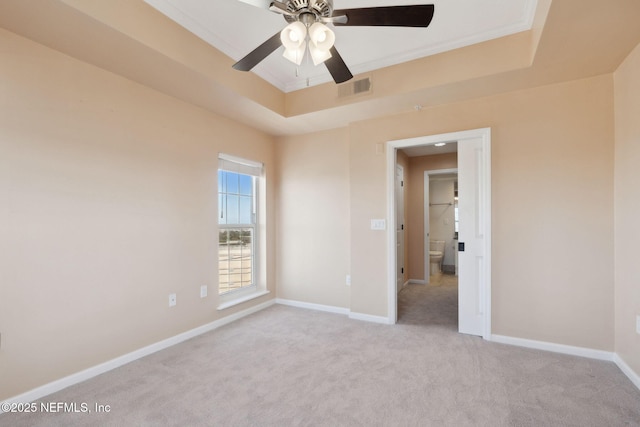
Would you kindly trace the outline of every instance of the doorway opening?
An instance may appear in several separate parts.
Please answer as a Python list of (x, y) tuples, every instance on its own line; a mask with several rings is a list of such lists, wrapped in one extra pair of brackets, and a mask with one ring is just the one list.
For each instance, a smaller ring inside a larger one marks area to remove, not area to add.
[(457, 143), (453, 143), (456, 147), (450, 152), (456, 156), (455, 168), (443, 169), (424, 170), (423, 189), (423, 233), (422, 246), (424, 258), (424, 283), (429, 285), (434, 272), (445, 273), (453, 273), (456, 277), (458, 272), (457, 257), (459, 224), (457, 183), (458, 179), (457, 158)]
[[(458, 189), (460, 196), (458, 245), (459, 253), (458, 332), (481, 336), (489, 340), (491, 333), (491, 163), (491, 132), (489, 128), (428, 136), (387, 142), (387, 184), (388, 194), (387, 201), (389, 224), (387, 237), (388, 245), (388, 321), (393, 324), (397, 322), (398, 309), (397, 280), (397, 200), (395, 188), (396, 168), (398, 161), (398, 150), (426, 146), (455, 141), (458, 143)], [(427, 263), (428, 248), (425, 248), (425, 267)], [(409, 278), (410, 282), (420, 278)], [(428, 270), (425, 268), (425, 281)], [(423, 240), (428, 241), (426, 235)]]
[(407, 155), (409, 164), (407, 200), (408, 250), (409, 257), (408, 270), (410, 279), (398, 295), (398, 323), (439, 328), (457, 332), (458, 326), (457, 225), (457, 143), (453, 142), (440, 147), (430, 146), (423, 146), (406, 150), (398, 149), (398, 161), (405, 163)]

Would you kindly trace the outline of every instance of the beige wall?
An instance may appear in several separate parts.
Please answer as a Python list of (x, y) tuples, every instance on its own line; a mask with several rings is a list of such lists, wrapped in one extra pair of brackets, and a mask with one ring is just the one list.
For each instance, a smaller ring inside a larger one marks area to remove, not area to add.
[[(353, 312), (382, 316), (387, 314), (386, 232), (370, 230), (370, 218), (387, 218), (385, 141), (485, 127), (492, 127), (493, 257), (493, 333), (612, 351), (614, 347), (614, 191), (614, 92), (612, 75), (520, 91), (352, 124), (348, 128), (280, 139), (276, 149), (268, 136), (5, 32), (0, 31), (3, 65), (0, 69), (0, 281), (0, 399), (6, 398), (266, 300), (277, 294), (281, 298), (350, 308)], [(268, 285), (272, 295), (222, 312), (216, 312), (215, 213), (215, 157), (221, 151), (265, 162), (268, 180)], [(637, 373), (640, 369), (638, 335), (632, 335), (633, 316), (640, 313), (632, 237), (640, 233), (636, 225), (638, 144), (638, 78), (640, 55), (638, 48), (616, 74), (616, 349)], [(409, 246), (409, 268), (422, 268), (422, 255)], [(408, 192), (421, 191), (422, 180), (410, 177)], [(169, 310), (166, 298), (171, 291), (178, 294), (178, 306)], [(209, 284), (210, 298), (198, 298), (200, 284)], [(407, 220), (412, 235), (420, 235), (420, 225)], [(346, 288), (343, 277), (351, 272), (352, 286)]]
[(377, 154), (376, 145), (391, 140), (487, 127), (492, 127), (493, 267), (493, 333), (497, 334), (611, 351), (613, 347), (613, 86), (611, 74), (603, 76), (426, 109), (397, 116), (354, 124), (350, 127), (351, 215), (352, 308), (371, 315), (387, 316), (386, 247), (384, 236), (367, 228), (368, 219), (384, 215), (386, 200), (384, 155)]
[[(217, 155), (220, 151), (265, 162), (267, 180), (273, 175), (273, 138), (6, 32), (0, 29), (2, 60), (0, 71), (0, 309), (0, 400), (7, 398), (254, 305), (275, 296), (273, 256), (267, 262), (269, 295), (221, 312), (217, 311), (216, 212), (216, 179)], [(273, 230), (273, 183), (268, 185), (268, 229)], [(177, 307), (168, 308), (168, 294), (177, 292)], [(199, 287), (209, 284), (209, 298), (199, 299)], [(270, 254), (274, 253), (273, 235), (266, 241)]]
[(346, 308), (350, 305), (346, 276), (349, 272), (350, 243), (349, 226), (349, 161), (347, 128), (293, 138), (280, 138), (276, 145), (276, 153), (278, 174), (277, 235), (277, 266), (278, 298)]
[(378, 125), (360, 122), (350, 125), (349, 155), (350, 159), (350, 196), (351, 268), (352, 277), (351, 296), (351, 312), (379, 316), (386, 316), (387, 308), (387, 293), (386, 280), (387, 274), (386, 231), (370, 230), (370, 219), (387, 218), (386, 191), (386, 164), (384, 143), (385, 139), (380, 138)]
[(457, 168), (457, 153), (447, 153), (443, 154), (414, 157), (410, 158), (410, 167), (409, 182), (410, 186), (408, 214), (408, 221), (411, 232), (409, 236), (410, 270), (410, 279), (417, 280), (425, 280), (424, 249), (424, 171)]
[(639, 250), (637, 244), (640, 239), (640, 181), (640, 82), (640, 44), (624, 62), (614, 75), (615, 87), (615, 128), (616, 134), (615, 157), (615, 324), (616, 352), (636, 373), (640, 374), (640, 335), (635, 332), (636, 316), (640, 315), (640, 265), (638, 261)]

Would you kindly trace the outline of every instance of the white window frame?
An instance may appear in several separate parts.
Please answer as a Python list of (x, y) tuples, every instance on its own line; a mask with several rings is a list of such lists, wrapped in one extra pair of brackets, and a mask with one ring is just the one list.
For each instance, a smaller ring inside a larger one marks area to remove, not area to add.
[[(261, 279), (260, 262), (261, 257), (260, 212), (265, 207), (261, 205), (260, 189), (263, 178), (263, 164), (258, 162), (226, 154), (220, 153), (218, 157), (218, 172), (221, 170), (253, 176), (253, 224), (219, 224), (215, 242), (219, 243), (219, 234), (222, 229), (252, 228), (252, 284), (238, 289), (232, 290), (223, 294), (219, 294), (220, 284), (220, 274), (218, 270), (216, 291), (219, 301), (218, 310), (222, 310), (252, 299), (257, 298), (268, 293), (264, 284)], [(218, 252), (216, 257), (219, 265), (220, 253)], [(215, 190), (219, 194), (218, 185)], [(215, 248), (220, 248), (218, 243)]]

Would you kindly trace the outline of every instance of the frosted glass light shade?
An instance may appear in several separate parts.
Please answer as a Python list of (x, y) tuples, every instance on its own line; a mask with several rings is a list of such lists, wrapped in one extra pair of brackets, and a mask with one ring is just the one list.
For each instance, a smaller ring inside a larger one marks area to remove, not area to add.
[(332, 54), (327, 50), (323, 50), (316, 47), (311, 43), (309, 43), (309, 52), (313, 61), (314, 65), (318, 65), (322, 63), (332, 57)]
[(283, 56), (290, 61), (300, 65), (304, 56), (306, 49), (306, 42), (307, 30), (304, 24), (298, 21), (296, 21), (288, 25), (281, 33), (281, 41), (285, 49)]
[(306, 49), (306, 44), (303, 44), (300, 48), (294, 49), (285, 49), (283, 56), (290, 61), (296, 64), (296, 65), (300, 65), (304, 56)]
[(324, 24), (316, 22), (309, 29), (309, 50), (315, 66), (325, 61), (331, 57), (330, 49), (333, 47), (335, 40), (335, 34)]

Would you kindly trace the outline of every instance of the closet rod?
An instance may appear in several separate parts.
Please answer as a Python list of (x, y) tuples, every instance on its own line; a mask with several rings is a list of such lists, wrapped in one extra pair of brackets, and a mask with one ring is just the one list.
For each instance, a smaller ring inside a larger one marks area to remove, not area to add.
[(430, 203), (429, 206), (442, 205), (446, 205), (450, 206), (454, 204), (450, 202), (448, 203)]

